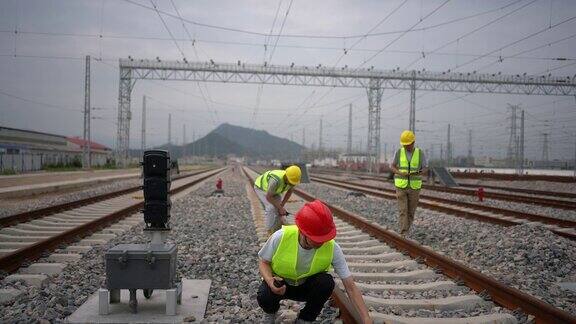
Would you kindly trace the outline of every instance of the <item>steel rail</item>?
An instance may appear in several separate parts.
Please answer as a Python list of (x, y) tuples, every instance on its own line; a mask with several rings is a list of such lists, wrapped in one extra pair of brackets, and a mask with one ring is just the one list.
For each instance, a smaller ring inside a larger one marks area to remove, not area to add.
[[(486, 191), (484, 194), (485, 198), (490, 198), (503, 201), (509, 201), (539, 205), (547, 207), (559, 208), (569, 210), (576, 210), (576, 202), (572, 201), (553, 199), (548, 198), (504, 193), (492, 192)], [(460, 188), (436, 186), (433, 185), (423, 184), (422, 188), (429, 190), (453, 193), (471, 196), (476, 196), (476, 190)], [(546, 195), (560, 197), (560, 196), (576, 198), (576, 194), (570, 195), (570, 193), (557, 193), (559, 194), (543, 191), (532, 192), (526, 191), (522, 193), (539, 194), (546, 193)], [(386, 177), (359, 175), (359, 179), (387, 182), (391, 181)], [(490, 188), (490, 186), (464, 185), (460, 184), (461, 186), (472, 187), (479, 187)], [(496, 189), (514, 191), (513, 188), (497, 188)], [(327, 172), (316, 172), (322, 174), (331, 174)]]
[[(570, 201), (539, 197), (502, 193), (485, 191), (484, 194), (485, 198), (490, 198), (503, 201), (508, 201), (539, 205), (541, 206), (558, 208), (570, 210), (576, 210), (576, 202)], [(421, 187), (428, 190), (446, 192), (470, 196), (475, 196), (476, 192), (475, 190), (460, 188), (436, 186), (424, 184)], [(366, 176), (361, 176), (360, 179), (388, 182), (388, 179)]]
[[(487, 293), (494, 302), (508, 309), (515, 310), (519, 308), (526, 313), (534, 316), (537, 323), (576, 323), (576, 317), (515, 288), (509, 287), (475, 270), (423, 246), (412, 240), (407, 239), (391, 231), (360, 216), (323, 201), (335, 215), (391, 246), (410, 255), (411, 257), (422, 260), (426, 265), (439, 270), (445, 275), (465, 284), (472, 289), (481, 293)], [(295, 188), (293, 192), (309, 202), (317, 199), (305, 191)], [(248, 174), (244, 169), (245, 174), (250, 178)]]
[[(141, 190), (142, 186), (141, 185), (98, 195), (65, 203), (55, 205), (19, 213), (0, 218), (0, 229), (12, 225), (40, 218), (60, 212), (69, 210), (83, 206), (106, 200), (129, 193)], [(171, 179), (173, 181), (201, 174), (213, 170), (213, 168), (209, 169), (203, 170), (196, 172), (187, 174)]]
[[(475, 270), (423, 246), (412, 240), (407, 239), (377, 224), (373, 223), (362, 217), (322, 201), (332, 210), (335, 215), (348, 222), (353, 224), (369, 234), (401, 251), (408, 253), (411, 257), (422, 259), (425, 264), (433, 268), (439, 269), (445, 275), (465, 284), (472, 289), (480, 293), (487, 293), (495, 303), (512, 310), (520, 309), (526, 313), (534, 316), (537, 323), (576, 323), (576, 317), (517, 289), (505, 285)], [(294, 193), (309, 201), (318, 199), (299, 189), (294, 189)]]
[[(82, 237), (86, 236), (110, 224), (118, 221), (140, 210), (144, 207), (144, 200), (130, 206), (63, 232), (59, 234), (37, 242), (8, 254), (4, 256), (0, 257), (0, 269), (8, 273), (14, 272), (25, 263), (33, 261), (41, 257), (47, 252), (56, 249), (60, 246), (77, 240)], [(221, 168), (217, 170), (176, 188), (170, 189), (170, 194), (174, 194), (190, 187), (225, 170)]]
[[(513, 217), (518, 219), (522, 219), (569, 228), (576, 229), (576, 222), (568, 220), (561, 219), (535, 214), (527, 213), (464, 202), (460, 202), (444, 198), (425, 195), (420, 194), (420, 198), (422, 198), (441, 203), (490, 212)], [(505, 226), (519, 225), (517, 222), (506, 219), (481, 214), (446, 206), (441, 206), (423, 201), (419, 201), (419, 205), (425, 208), (431, 209), (450, 214), (460, 217), (478, 220)], [(394, 190), (375, 186), (365, 185), (343, 181), (321, 179), (316, 176), (312, 176), (311, 180), (339, 187), (346, 189), (359, 191), (370, 195), (393, 200), (397, 199)], [(550, 229), (553, 233), (576, 241), (576, 235), (572, 233), (568, 233), (560, 230)]]
[(516, 188), (503, 186), (487, 185), (481, 185), (467, 184), (459, 183), (460, 186), (466, 187), (470, 187), (475, 188), (482, 187), (490, 189), (510, 191), (513, 192), (518, 192), (536, 195), (547, 196), (559, 197), (572, 198), (576, 198), (576, 193), (553, 191), (536, 190), (532, 189)]
[[(570, 210), (576, 210), (576, 202), (546, 198), (521, 195), (514, 195), (503, 193), (492, 192), (484, 191), (484, 198), (491, 198), (496, 200), (518, 202), (523, 203)], [(472, 196), (476, 196), (476, 190), (448, 187), (424, 185), (421, 187), (428, 190), (452, 193), (463, 195)]]

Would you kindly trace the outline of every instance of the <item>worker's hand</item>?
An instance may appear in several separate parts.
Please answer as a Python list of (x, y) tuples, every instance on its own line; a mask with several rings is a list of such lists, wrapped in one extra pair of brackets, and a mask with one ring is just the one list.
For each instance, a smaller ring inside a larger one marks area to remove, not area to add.
[(284, 283), (284, 281), (282, 278), (274, 276), (269, 282), (267, 282), (268, 285), (273, 293), (277, 295), (284, 295), (286, 291), (286, 285), (284, 284), (280, 287), (276, 287), (274, 284), (274, 281), (280, 282)]

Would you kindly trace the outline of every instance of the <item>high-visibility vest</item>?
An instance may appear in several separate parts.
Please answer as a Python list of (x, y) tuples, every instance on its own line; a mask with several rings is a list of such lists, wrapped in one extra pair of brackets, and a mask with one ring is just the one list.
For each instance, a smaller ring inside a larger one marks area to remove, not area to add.
[(292, 187), (284, 181), (284, 177), (287, 171), (283, 170), (270, 170), (272, 171), (267, 171), (260, 175), (255, 181), (255, 186), (259, 188), (265, 192), (269, 191), (268, 190), (269, 179), (272, 178), (276, 180), (277, 184), (275, 190), (275, 194), (281, 194), (288, 191)]
[(407, 188), (409, 185), (411, 189), (417, 190), (421, 189), (422, 185), (422, 180), (420, 175), (412, 173), (418, 173), (420, 169), (420, 149), (415, 147), (410, 161), (408, 161), (406, 151), (404, 147), (399, 150), (399, 163), (398, 170), (408, 172), (410, 175), (406, 176), (395, 174), (394, 181), (396, 187), (402, 189)]
[(283, 278), (295, 281), (306, 278), (318, 273), (328, 271), (332, 263), (335, 240), (326, 242), (316, 249), (308, 272), (298, 275), (297, 272), (297, 266), (299, 239), (299, 231), (296, 225), (282, 226), (283, 233), (280, 243), (272, 258), (271, 266), (274, 274)]

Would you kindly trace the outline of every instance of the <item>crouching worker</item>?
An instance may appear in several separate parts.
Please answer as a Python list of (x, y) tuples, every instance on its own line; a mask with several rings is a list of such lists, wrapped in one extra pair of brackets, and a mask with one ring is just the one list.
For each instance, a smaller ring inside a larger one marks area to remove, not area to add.
[(265, 207), (265, 217), (266, 227), (269, 235), (280, 229), (282, 225), (286, 224), (286, 218), (287, 212), (284, 207), (291, 195), (294, 187), (300, 183), (301, 175), (301, 169), (297, 166), (291, 166), (284, 170), (274, 170), (266, 171), (255, 180), (254, 187), (256, 193), (259, 199)]
[(320, 313), (325, 303), (329, 298), (335, 286), (334, 278), (327, 272), (331, 266), (342, 280), (346, 291), (352, 302), (361, 315), (363, 323), (372, 323), (368, 311), (360, 292), (355, 284), (341, 249), (334, 239), (336, 235), (336, 228), (329, 208), (320, 201), (316, 200), (303, 206), (296, 214), (296, 225), (284, 226), (271, 236), (259, 252), (259, 268), (263, 281), (257, 294), (258, 303), (265, 313), (264, 318), (264, 323), (274, 323), (282, 299), (287, 299), (305, 302), (305, 307), (300, 311), (296, 323), (312, 323)]

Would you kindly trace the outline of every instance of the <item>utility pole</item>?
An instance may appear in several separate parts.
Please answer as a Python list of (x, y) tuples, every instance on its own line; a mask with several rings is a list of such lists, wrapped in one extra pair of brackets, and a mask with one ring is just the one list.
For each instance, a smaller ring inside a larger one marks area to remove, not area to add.
[(416, 96), (416, 81), (415, 79), (416, 75), (416, 71), (412, 71), (412, 78), (410, 86), (411, 90), (410, 95), (410, 103), (409, 124), (409, 130), (410, 130), (414, 133), (416, 133), (415, 126), (415, 122), (416, 122), (415, 118), (416, 102), (415, 104)]
[(548, 139), (549, 133), (542, 133), (543, 139), (542, 158), (543, 161), (547, 163), (549, 160), (549, 156)]
[(142, 109), (142, 116), (141, 135), (141, 146), (142, 156), (144, 153), (144, 151), (146, 147), (146, 97), (144, 94), (143, 98)]
[(440, 164), (443, 165), (445, 164), (443, 162), (444, 158), (444, 154), (443, 143), (440, 143)]
[(347, 154), (350, 155), (352, 150), (352, 104), (350, 104), (349, 107), (349, 111), (348, 130), (348, 135), (347, 150)]
[(387, 143), (384, 143), (384, 159), (386, 163), (388, 163), (387, 156)]
[(302, 132), (302, 146), (304, 146), (305, 148), (306, 144), (305, 127), (304, 129), (303, 127)]
[(183, 129), (182, 146), (182, 157), (185, 158), (186, 156), (186, 125), (184, 124), (182, 125)]
[(91, 136), (90, 131), (91, 117), (90, 113), (91, 109), (90, 90), (90, 56), (88, 55), (85, 62), (85, 91), (84, 114), (84, 127), (83, 138), (84, 142), (83, 151), (83, 169), (91, 169)]
[(449, 166), (451, 165), (452, 155), (452, 154), (451, 133), (451, 126), (452, 125), (448, 124), (447, 133), (447, 139), (446, 158), (446, 166), (450, 167)]
[(517, 173), (520, 175), (524, 173), (524, 163), (525, 155), (524, 157), (525, 149), (525, 142), (524, 131), (525, 131), (524, 127), (525, 123), (524, 110), (521, 111), (520, 130), (520, 138), (519, 149), (518, 164)]
[(472, 155), (472, 130), (469, 130), (468, 135), (468, 159), (467, 157), (468, 166), (471, 167), (473, 166)]
[(318, 150), (321, 151), (322, 151), (323, 144), (322, 141), (322, 125), (323, 127), (322, 122), (322, 116), (320, 119), (319, 131), (319, 135)]
[(196, 146), (195, 140), (196, 142), (195, 135), (195, 130), (193, 130), (192, 143), (192, 156), (195, 156), (195, 144)]
[(509, 167), (516, 164), (514, 160), (516, 155), (515, 146), (517, 134), (517, 111), (519, 107), (515, 105), (508, 104), (508, 108), (509, 108), (511, 112), (510, 119), (510, 129), (508, 146), (507, 155), (507, 162)]
[(169, 114), (168, 123), (168, 145), (171, 145), (171, 114)]

